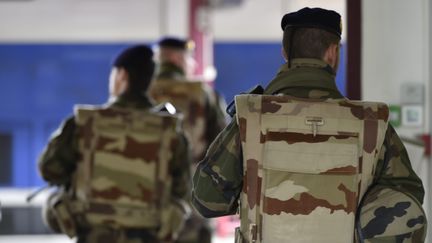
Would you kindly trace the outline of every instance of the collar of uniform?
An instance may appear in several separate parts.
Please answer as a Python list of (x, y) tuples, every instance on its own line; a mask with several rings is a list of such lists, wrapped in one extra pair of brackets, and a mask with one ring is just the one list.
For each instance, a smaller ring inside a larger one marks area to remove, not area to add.
[(295, 88), (300, 88), (314, 90), (322, 90), (329, 91), (334, 94), (335, 98), (341, 98), (343, 97), (337, 89), (335, 81), (335, 75), (333, 69), (328, 64), (321, 60), (317, 59), (310, 59), (303, 58), (299, 59), (293, 59), (291, 63), (291, 67), (290, 69), (286, 63), (281, 66), (277, 75), (268, 85), (264, 93), (266, 94), (285, 93), (284, 90)]
[(157, 71), (156, 79), (164, 79), (181, 80), (185, 79), (185, 73), (182, 69), (177, 66), (173, 64), (168, 62), (163, 62), (165, 63), (161, 63)]
[[(331, 68), (327, 63), (322, 60), (318, 59), (310, 58), (297, 58), (291, 60), (291, 69), (303, 67), (325, 68), (329, 67)], [(287, 64), (282, 66), (286, 66), (286, 68), (288, 68)]]
[(108, 105), (112, 107), (129, 108), (135, 108), (142, 109), (151, 108), (153, 105), (152, 101), (145, 95), (136, 94), (134, 95), (129, 94), (127, 95), (122, 95), (118, 97), (111, 99), (108, 103)]

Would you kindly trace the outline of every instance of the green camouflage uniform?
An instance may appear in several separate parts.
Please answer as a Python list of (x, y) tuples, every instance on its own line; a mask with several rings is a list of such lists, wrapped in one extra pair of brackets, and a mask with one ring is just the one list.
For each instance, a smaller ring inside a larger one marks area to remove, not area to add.
[[(218, 134), (226, 125), (226, 119), (225, 112), (226, 104), (223, 98), (209, 86), (204, 82), (187, 80), (183, 71), (175, 65), (168, 63), (164, 63), (160, 65), (155, 81), (150, 89), (150, 96), (159, 103), (162, 102), (171, 102), (185, 117), (183, 125), (187, 136), (191, 146), (193, 162), (191, 170), (195, 170), (195, 164), (203, 158), (208, 147)], [(186, 223), (185, 229), (178, 241), (180, 243), (205, 243), (211, 241), (211, 232), (209, 222), (194, 212)]]
[[(87, 127), (78, 124), (79, 118), (75, 117), (68, 118), (63, 124), (53, 135), (48, 145), (41, 156), (39, 162), (39, 170), (44, 180), (53, 185), (59, 186), (64, 189), (52, 197), (61, 197), (72, 192), (79, 198), (80, 190), (86, 188), (81, 179), (75, 180), (79, 173), (88, 174), (81, 163), (87, 155), (82, 153), (80, 147), (86, 144), (86, 138), (79, 137), (80, 132)], [(91, 221), (98, 222), (96, 226), (87, 223), (90, 216), (86, 215), (85, 225), (80, 225), (79, 216), (72, 215), (72, 219), (75, 219), (78, 242), (92, 242), (99, 243), (106, 242), (121, 243), (162, 242), (156, 235), (160, 233), (159, 226), (153, 226), (149, 229), (140, 227), (126, 228), (111, 227), (109, 218), (113, 211), (106, 207), (98, 209), (106, 211), (106, 219), (99, 216), (105, 214), (98, 210)], [(165, 190), (167, 198), (178, 199), (187, 199), (190, 189), (190, 155), (187, 140), (181, 131), (175, 130), (172, 136), (176, 144), (167, 144), (167, 149), (171, 151), (167, 169), (157, 169), (156, 171), (164, 171), (168, 174), (166, 178), (172, 180), (170, 187)], [(103, 198), (115, 197), (120, 198), (123, 193), (134, 195), (148, 195), (152, 198), (160, 198), (156, 196), (150, 196), (148, 191), (139, 185), (130, 185), (123, 188), (103, 188), (112, 183), (106, 175), (110, 173), (115, 176), (116, 171), (110, 171), (116, 167), (115, 159), (105, 158), (104, 161), (109, 161), (109, 167), (99, 166), (100, 171), (107, 171), (95, 178), (101, 182), (94, 184), (101, 190), (91, 192)], [(141, 96), (129, 96), (127, 97), (120, 97), (106, 106), (102, 111), (109, 112), (118, 110), (127, 115), (136, 111), (138, 115), (146, 114), (153, 106), (147, 97)], [(146, 174), (151, 165), (147, 163), (140, 165), (135, 158), (131, 158), (128, 167), (148, 168), (141, 172), (127, 172), (127, 168), (123, 168), (118, 174), (121, 183), (127, 185), (128, 181), (123, 178), (128, 173), (132, 173), (127, 177), (131, 180), (143, 180), (134, 175)], [(150, 153), (155, 153), (158, 148), (148, 147), (131, 147), (129, 153), (138, 156), (145, 150), (149, 161), (154, 161), (155, 157)], [(143, 197), (131, 202), (136, 205), (143, 205), (149, 200)], [(136, 129), (150, 129), (143, 127), (139, 123), (132, 126)], [(153, 222), (141, 222), (139, 220), (132, 223), (141, 225)], [(102, 152), (91, 156), (105, 156)], [(156, 220), (168, 221), (173, 219), (165, 218)], [(103, 114), (112, 117), (119, 114)], [(104, 144), (109, 144), (109, 139), (105, 142), (101, 140)], [(113, 150), (113, 155), (120, 151)], [(139, 189), (143, 192), (131, 191)], [(129, 140), (128, 145), (135, 140)], [(157, 188), (163, 188), (161, 183)], [(134, 142), (133, 146), (140, 145)], [(48, 212), (51, 218), (53, 213)], [(150, 178), (155, 176), (148, 174)], [(164, 212), (160, 212), (163, 218)]]
[[(360, 235), (356, 235), (355, 242), (399, 242), (404, 243), (423, 242), (426, 234), (426, 218), (421, 205), (424, 195), (424, 190), (421, 181), (412, 169), (406, 150), (393, 128), (389, 124), (383, 138), (383, 145), (376, 156), (377, 162), (372, 178), (371, 187), (362, 189), (367, 191), (359, 204), (359, 209), (355, 212), (360, 219)], [(263, 202), (266, 211), (260, 213), (281, 214), (277, 209), (268, 207), (278, 201), (270, 201), (265, 198), (254, 198), (254, 194), (250, 195), (250, 182), (242, 179), (251, 177), (244, 174), (243, 147), (241, 135), (246, 133), (239, 130), (239, 125), (243, 130), (245, 126), (234, 120), (222, 131), (211, 145), (205, 157), (199, 164), (193, 178), (194, 188), (192, 198), (193, 205), (204, 217), (215, 217), (234, 214), (240, 210), (242, 225), (250, 225), (250, 219), (244, 217), (245, 204), (239, 209), (239, 199), (252, 207), (251, 204)], [(264, 91), (264, 95), (281, 94), (307, 100), (320, 99), (340, 99), (344, 98), (337, 89), (332, 69), (322, 61), (313, 59), (294, 59), (290, 70), (286, 63)], [(301, 242), (290, 238), (289, 232), (278, 232), (285, 237), (281, 242)], [(249, 173), (251, 163), (247, 163), (247, 173)], [(262, 185), (258, 180), (256, 185), (259, 189)], [(303, 200), (309, 195), (300, 194)], [(274, 109), (271, 104), (265, 109)], [(242, 230), (261, 230), (252, 228)], [(258, 221), (263, 218), (257, 216)], [(294, 203), (289, 201), (281, 203)], [(249, 109), (255, 109), (253, 105)], [(266, 181), (267, 185), (272, 182)]]
[(156, 78), (157, 80), (161, 79), (180, 80), (184, 80), (185, 78), (185, 72), (180, 68), (173, 64), (166, 62), (163, 63), (158, 66), (158, 68)]

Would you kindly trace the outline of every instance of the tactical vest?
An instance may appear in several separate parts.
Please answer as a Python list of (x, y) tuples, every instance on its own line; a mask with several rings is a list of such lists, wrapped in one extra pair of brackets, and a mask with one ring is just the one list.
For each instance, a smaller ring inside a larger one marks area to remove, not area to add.
[(344, 100), (317, 100), (296, 98), (288, 96), (240, 95), (235, 97), (238, 122), (243, 151), (243, 166), (244, 170), (243, 189), (240, 200), (241, 234), (244, 242), (254, 242), (277, 243), (283, 242), (312, 243), (322, 242), (345, 243), (354, 242), (355, 215), (358, 204), (368, 187), (372, 182), (379, 152), (383, 143), (387, 127), (388, 109), (386, 104)]
[(206, 121), (207, 105), (211, 97), (209, 88), (205, 83), (201, 82), (166, 80), (158, 80), (152, 83), (150, 90), (150, 96), (158, 103), (169, 102), (173, 104), (180, 112), (184, 114), (184, 129), (189, 139), (192, 149), (194, 161), (199, 161), (205, 153), (210, 141), (207, 141), (206, 136), (206, 131), (207, 127)]
[(169, 169), (169, 164), (173, 157), (172, 149), (177, 139), (176, 131), (178, 121), (176, 117), (162, 112), (140, 111), (128, 109), (88, 107), (81, 107), (75, 108), (75, 118), (78, 129), (79, 141), (78, 145), (81, 158), (77, 165), (76, 172), (73, 179), (73, 211), (79, 215), (84, 223), (92, 226), (101, 225), (122, 228), (157, 228), (160, 224), (161, 212), (169, 203), (171, 193), (172, 179)]

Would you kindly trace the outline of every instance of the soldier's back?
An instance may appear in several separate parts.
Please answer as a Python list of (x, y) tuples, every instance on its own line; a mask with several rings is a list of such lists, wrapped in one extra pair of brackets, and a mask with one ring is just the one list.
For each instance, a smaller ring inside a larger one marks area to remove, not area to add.
[[(174, 212), (171, 195), (173, 175), (170, 169), (170, 163), (174, 157), (172, 149), (178, 138), (178, 117), (165, 112), (154, 111), (150, 109), (142, 110), (128, 108), (106, 107), (78, 106), (75, 111), (75, 121), (77, 125), (78, 145), (80, 155), (70, 192), (62, 196), (63, 203), (54, 207), (58, 215), (61, 229), (70, 236), (78, 235), (79, 242), (103, 242), (126, 243), (157, 242), (159, 238), (164, 238), (166, 233), (169, 239), (171, 233), (168, 229), (161, 236), (164, 215)], [(184, 216), (180, 215), (181, 221)]]

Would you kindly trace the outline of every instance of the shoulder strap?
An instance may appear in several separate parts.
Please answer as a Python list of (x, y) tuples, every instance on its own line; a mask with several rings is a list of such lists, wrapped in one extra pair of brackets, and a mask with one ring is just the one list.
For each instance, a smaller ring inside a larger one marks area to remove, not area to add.
[[(264, 92), (264, 88), (260, 85), (255, 85), (255, 86), (248, 90), (244, 92), (241, 92), (240, 95), (243, 94), (263, 94)], [(235, 98), (233, 101), (232, 100), (228, 106), (227, 105), (226, 111), (229, 116), (234, 117), (235, 113), (236, 115), (236, 111)]]
[[(235, 108), (238, 112), (236, 115), (237, 122), (239, 126), (241, 143), (243, 147), (243, 153), (246, 151), (254, 151), (254, 158), (252, 159), (243, 160), (244, 181), (245, 185), (247, 201), (248, 206), (241, 203), (241, 208), (247, 210), (247, 215), (241, 215), (248, 218), (248, 229), (242, 229), (243, 232), (247, 232), (247, 238), (252, 242), (258, 242), (258, 239), (262, 237), (260, 230), (261, 220), (262, 219), (260, 207), (261, 201), (262, 187), (261, 189), (262, 181), (259, 171), (262, 166), (262, 148), (254, 146), (257, 144), (246, 143), (246, 139), (249, 141), (260, 141), (259, 133), (252, 133), (247, 131), (247, 129), (260, 127), (260, 122), (261, 96), (252, 94), (250, 95), (239, 95), (235, 96)], [(247, 158), (244, 153), (242, 158)]]

